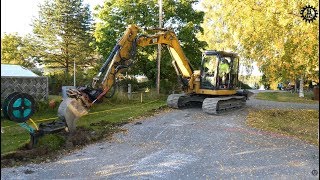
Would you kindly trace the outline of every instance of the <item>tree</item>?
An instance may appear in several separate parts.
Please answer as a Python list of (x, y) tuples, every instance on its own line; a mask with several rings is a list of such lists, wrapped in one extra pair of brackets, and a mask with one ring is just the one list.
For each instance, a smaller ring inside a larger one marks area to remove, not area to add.
[(300, 78), (302, 83), (304, 78), (312, 79), (318, 81), (317, 71), (319, 59), (318, 48), (318, 20), (311, 23), (305, 22), (300, 16), (300, 12), (303, 7), (309, 4), (318, 8), (318, 1), (268, 1), (246, 0), (242, 1), (232, 0), (203, 0), (203, 6), (206, 14), (203, 22), (204, 32), (203, 38), (208, 39), (209, 46), (217, 49), (226, 48), (237, 52), (245, 59), (251, 59), (257, 61), (260, 68), (270, 82), (282, 81), (284, 79), (289, 79), (293, 80)]
[(32, 38), (30, 35), (23, 37), (19, 36), (16, 32), (11, 34), (4, 34), (4, 35), (1, 39), (1, 61), (2, 63), (11, 64), (15, 64), (30, 68), (34, 67), (35, 65), (38, 61), (37, 55), (35, 49), (37, 49), (36, 44), (33, 43)]
[[(125, 0), (118, 1), (116, 0), (106, 0), (103, 6), (97, 8), (98, 14), (95, 15), (102, 21), (97, 23), (95, 32), (96, 44), (98, 51), (106, 58), (109, 54), (116, 43), (118, 39), (125, 30), (128, 25), (132, 24), (136, 24), (141, 27), (157, 27), (159, 23), (158, 20), (158, 7), (157, 0), (146, 1), (136, 0), (131, 1)], [(201, 33), (203, 29), (199, 26), (203, 19), (203, 12), (196, 11), (191, 7), (198, 1), (184, 0), (168, 0), (163, 2), (164, 17), (163, 17), (164, 27), (173, 29), (181, 42), (182, 48), (193, 66), (198, 67), (201, 61), (201, 49), (205, 48), (206, 43), (197, 39), (196, 34)], [(144, 73), (150, 80), (155, 81), (157, 72), (155, 60), (156, 60), (156, 46), (147, 47), (138, 49), (134, 66), (130, 69), (131, 73)], [(164, 48), (162, 52), (161, 69), (161, 78), (171, 80), (176, 81), (176, 75), (171, 63), (171, 58), (169, 52)]]
[(92, 29), (92, 20), (89, 8), (89, 6), (83, 4), (83, 0), (47, 0), (39, 6), (39, 17), (34, 19), (33, 24), (33, 32), (38, 37), (40, 45), (46, 50), (40, 54), (44, 65), (48, 68), (58, 68), (63, 69), (67, 76), (68, 76), (74, 60), (78, 67), (83, 68), (87, 65), (92, 65), (93, 61), (93, 47), (89, 44), (93, 42)]

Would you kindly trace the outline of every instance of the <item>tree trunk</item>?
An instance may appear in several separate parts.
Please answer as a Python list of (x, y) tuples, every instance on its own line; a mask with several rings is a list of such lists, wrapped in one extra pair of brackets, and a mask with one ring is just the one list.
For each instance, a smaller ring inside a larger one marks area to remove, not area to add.
[(298, 92), (297, 88), (298, 84), (298, 81), (296, 77), (294, 81), (295, 81), (294, 93), (297, 93)]
[(303, 86), (303, 75), (301, 75), (300, 82), (299, 95), (299, 97), (304, 97)]
[(68, 86), (69, 84), (69, 60), (68, 47), (68, 43), (66, 43), (65, 51), (66, 57), (65, 55), (66, 61), (66, 82)]

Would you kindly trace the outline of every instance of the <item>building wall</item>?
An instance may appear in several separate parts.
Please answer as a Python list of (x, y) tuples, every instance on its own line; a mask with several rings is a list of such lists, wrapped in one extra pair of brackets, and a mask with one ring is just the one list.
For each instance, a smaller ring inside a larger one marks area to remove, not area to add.
[(29, 94), (34, 97), (34, 99), (38, 101), (41, 100), (47, 100), (48, 98), (48, 77), (15, 77), (1, 76), (1, 103), (3, 103), (4, 99), (9, 95), (14, 92), (21, 92)]

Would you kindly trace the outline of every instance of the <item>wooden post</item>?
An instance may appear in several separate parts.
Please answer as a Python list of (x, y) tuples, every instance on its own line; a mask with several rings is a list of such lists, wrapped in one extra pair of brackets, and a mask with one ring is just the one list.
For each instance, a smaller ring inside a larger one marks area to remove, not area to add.
[(131, 100), (132, 91), (131, 90), (131, 84), (128, 84), (128, 99)]
[(140, 98), (142, 104), (143, 101), (143, 94), (141, 92)]

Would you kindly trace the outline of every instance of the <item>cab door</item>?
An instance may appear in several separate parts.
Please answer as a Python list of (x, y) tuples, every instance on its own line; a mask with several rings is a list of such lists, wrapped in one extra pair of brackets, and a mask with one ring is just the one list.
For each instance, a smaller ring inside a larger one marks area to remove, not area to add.
[(201, 78), (200, 83), (201, 89), (217, 89), (217, 69), (219, 62), (219, 57), (216, 55), (204, 55), (201, 66)]

